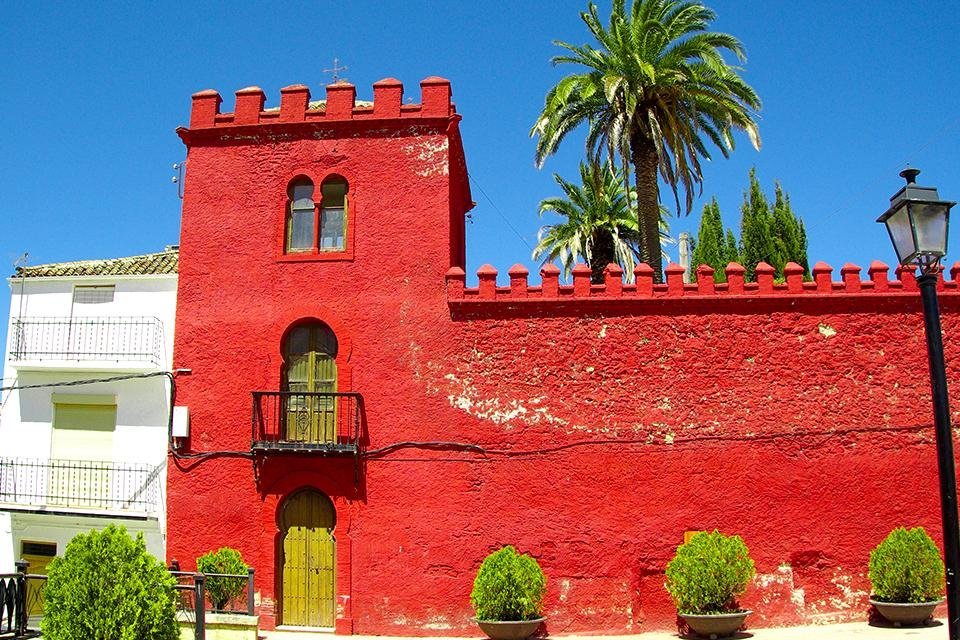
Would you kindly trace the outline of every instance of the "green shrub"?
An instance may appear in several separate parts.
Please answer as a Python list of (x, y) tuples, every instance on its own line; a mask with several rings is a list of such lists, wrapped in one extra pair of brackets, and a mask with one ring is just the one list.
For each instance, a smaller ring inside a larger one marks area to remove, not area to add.
[(939, 599), (944, 591), (944, 565), (938, 548), (922, 527), (917, 527), (910, 530), (900, 527), (892, 531), (870, 554), (868, 575), (872, 585), (874, 598), (881, 601), (904, 603), (926, 602)]
[(518, 554), (512, 546), (506, 546), (488, 555), (481, 564), (476, 577), (471, 595), (471, 602), (475, 610), (477, 619), (485, 621), (517, 621), (534, 619), (541, 616), (546, 579), (536, 560), (527, 554)]
[(666, 586), (680, 614), (713, 614), (739, 611), (737, 599), (743, 593), (756, 571), (747, 547), (739, 536), (726, 536), (717, 531), (710, 533), (702, 532), (695, 534), (690, 541), (680, 546), (674, 558), (666, 567)]
[(241, 578), (210, 577), (206, 578), (206, 589), (215, 610), (222, 610), (228, 602), (242, 593), (247, 582), (246, 576), (249, 568), (244, 562), (240, 553), (232, 548), (225, 547), (197, 558), (197, 571), (206, 574), (233, 574), (245, 576)]
[(48, 577), (44, 592), (44, 615), (41, 621), (42, 637), (48, 640), (174, 640), (180, 637), (175, 618), (175, 601), (174, 580), (163, 564), (147, 552), (142, 533), (133, 539), (125, 529), (111, 524), (103, 530), (77, 535), (68, 545), (63, 556), (52, 561), (48, 568)]

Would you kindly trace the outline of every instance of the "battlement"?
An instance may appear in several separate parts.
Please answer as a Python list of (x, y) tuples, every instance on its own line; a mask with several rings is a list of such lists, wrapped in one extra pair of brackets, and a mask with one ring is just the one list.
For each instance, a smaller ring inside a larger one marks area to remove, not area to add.
[(206, 90), (193, 94), (190, 121), (190, 130), (281, 123), (314, 122), (321, 123), (339, 121), (364, 120), (446, 118), (456, 113), (449, 80), (437, 77), (428, 77), (420, 82), (421, 100), (420, 104), (403, 104), (403, 83), (393, 78), (386, 78), (373, 84), (373, 102), (357, 101), (355, 86), (347, 82), (338, 82), (326, 86), (326, 100), (312, 102), (309, 88), (301, 83), (281, 88), (280, 107), (265, 108), (265, 95), (260, 87), (253, 86), (237, 90), (234, 112), (225, 114), (220, 111), (222, 99), (218, 91)]
[[(560, 269), (550, 262), (541, 268), (542, 285), (528, 286), (529, 271), (519, 263), (509, 269), (509, 286), (498, 286), (497, 280), (498, 271), (487, 263), (477, 270), (479, 287), (465, 287), (465, 272), (456, 266), (446, 273), (447, 297), (451, 304), (464, 302), (598, 300), (700, 299), (823, 296), (915, 293), (919, 291), (914, 270), (898, 266), (895, 271), (897, 279), (889, 280), (889, 265), (875, 260), (867, 270), (869, 280), (861, 279), (861, 267), (848, 263), (840, 269), (841, 281), (834, 281), (832, 277), (833, 267), (820, 261), (812, 268), (812, 281), (803, 281), (804, 268), (794, 262), (785, 266), (785, 282), (775, 282), (773, 267), (765, 263), (757, 264), (755, 282), (745, 281), (745, 267), (731, 262), (725, 269), (727, 283), (715, 283), (713, 277), (714, 270), (705, 264), (697, 267), (697, 283), (683, 283), (684, 268), (672, 262), (665, 270), (666, 284), (654, 284), (653, 269), (643, 262), (634, 269), (634, 283), (625, 283), (622, 268), (614, 263), (605, 268), (605, 284), (591, 284), (591, 269), (585, 264), (579, 264), (572, 270), (573, 284), (565, 285), (559, 283)], [(941, 268), (938, 285), (939, 291), (960, 292), (960, 261), (950, 269), (950, 280), (944, 280)]]

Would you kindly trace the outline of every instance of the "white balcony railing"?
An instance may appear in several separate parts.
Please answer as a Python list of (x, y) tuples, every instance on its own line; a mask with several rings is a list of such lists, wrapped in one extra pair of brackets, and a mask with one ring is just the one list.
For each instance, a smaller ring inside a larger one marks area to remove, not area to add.
[(29, 361), (65, 361), (88, 362), (92, 361), (131, 362), (142, 362), (157, 366), (162, 366), (164, 347), (163, 324), (157, 317), (109, 317), (41, 317), (17, 318), (13, 320), (10, 333), (10, 361), (15, 363)]
[(67, 507), (72, 509), (102, 511), (126, 511), (151, 514), (159, 513), (163, 464), (157, 465), (103, 461), (86, 461), (51, 459), (0, 458), (0, 503), (25, 507), (41, 507), (46, 508)]

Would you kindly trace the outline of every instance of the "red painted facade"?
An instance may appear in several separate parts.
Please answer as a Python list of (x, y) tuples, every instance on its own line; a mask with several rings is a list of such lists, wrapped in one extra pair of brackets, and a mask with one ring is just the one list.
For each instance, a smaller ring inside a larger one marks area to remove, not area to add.
[[(761, 267), (757, 283), (744, 283), (741, 267), (730, 265), (727, 285), (685, 285), (674, 266), (661, 286), (642, 265), (630, 285), (612, 268), (605, 285), (590, 285), (588, 268), (575, 271), (572, 285), (561, 285), (556, 268), (544, 268), (542, 285), (528, 286), (526, 270), (514, 267), (500, 284), (492, 267), (481, 268), (478, 287), (465, 287), (463, 216), (471, 203), (457, 122), (447, 82), (433, 77), (421, 83), (421, 105), (402, 104), (402, 86), (392, 79), (375, 84), (373, 106), (355, 105), (352, 85), (330, 85), (325, 110), (308, 109), (309, 93), (302, 85), (283, 89), (280, 110), (264, 109), (264, 94), (256, 87), (238, 92), (234, 114), (221, 114), (216, 92), (196, 93), (189, 128), (179, 131), (189, 150), (182, 228), (175, 365), (193, 370), (179, 381), (177, 402), (191, 409), (192, 425), (183, 453), (251, 450), (251, 391), (281, 388), (281, 345), (287, 329), (309, 318), (324, 321), (338, 337), (338, 389), (364, 395), (363, 454), (357, 467), (353, 457), (293, 453), (170, 459), (168, 553), (188, 569), (199, 554), (226, 545), (238, 548), (257, 571), (262, 628), (271, 628), (281, 617), (277, 510), (290, 493), (308, 486), (328, 495), (335, 505), (337, 633), (428, 635), (473, 635), (468, 597), (475, 570), (486, 553), (508, 542), (538, 558), (548, 577), (547, 615), (550, 633), (629, 633), (675, 625), (674, 610), (663, 587), (663, 569), (687, 530), (717, 529), (744, 536), (759, 572), (744, 599), (756, 626), (862, 618), (867, 613), (867, 553), (896, 525), (922, 525), (939, 540), (939, 508), (929, 389), (916, 281), (874, 262), (863, 281), (856, 266), (844, 266), (838, 283), (821, 263), (808, 284), (794, 271), (782, 285)], [(298, 175), (319, 182), (334, 173), (349, 182), (347, 247), (341, 253), (291, 256), (283, 254), (287, 185)], [(948, 339), (958, 330), (958, 268), (941, 287), (948, 363), (958, 361)], [(960, 383), (955, 366), (947, 366), (954, 391)]]

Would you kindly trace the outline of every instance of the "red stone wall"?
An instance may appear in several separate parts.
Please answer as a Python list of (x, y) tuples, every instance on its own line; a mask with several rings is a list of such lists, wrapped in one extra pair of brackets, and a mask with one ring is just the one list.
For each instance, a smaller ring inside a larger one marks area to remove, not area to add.
[[(317, 318), (332, 326), (340, 342), (341, 389), (364, 394), (366, 434), (358, 483), (352, 458), (268, 454), (257, 463), (238, 455), (170, 459), (168, 553), (188, 569), (198, 555), (224, 545), (235, 546), (256, 569), (263, 628), (276, 622), (277, 507), (290, 492), (309, 485), (329, 495), (336, 506), (338, 633), (472, 636), (468, 595), (483, 555), (506, 543), (537, 556), (548, 577), (547, 615), (550, 633), (629, 633), (675, 625), (674, 609), (663, 587), (663, 569), (687, 530), (719, 530), (744, 536), (759, 571), (743, 602), (756, 611), (752, 626), (863, 618), (866, 613), (868, 552), (895, 526), (923, 525), (939, 541), (939, 509), (929, 391), (918, 296), (912, 279), (890, 280), (878, 264), (863, 283), (849, 266), (836, 284), (823, 264), (810, 284), (793, 275), (781, 286), (761, 271), (761, 282), (726, 287), (684, 286), (673, 269), (667, 285), (654, 285), (643, 268), (627, 286), (614, 271), (606, 287), (591, 286), (582, 273), (569, 288), (547, 270), (543, 286), (528, 287), (522, 270), (511, 270), (509, 285), (484, 268), (478, 289), (465, 288), (461, 267), (462, 214), (469, 202), (452, 107), (403, 105), (368, 123), (365, 109), (341, 107), (339, 119), (273, 123), (261, 100), (244, 114), (245, 126), (209, 107), (218, 100), (198, 93), (191, 130), (181, 133), (190, 148), (183, 217), (175, 365), (194, 371), (179, 381), (178, 403), (190, 406), (193, 432), (183, 452), (250, 451), (252, 390), (278, 390), (282, 333), (298, 319)], [(286, 260), (280, 255), (286, 183), (301, 172), (319, 181), (330, 171), (348, 178), (356, 244), (351, 261)], [(948, 363), (957, 359), (949, 340), (958, 327), (957, 284), (953, 278), (942, 287)], [(427, 84), (423, 94), (450, 100), (441, 83)], [(960, 388), (956, 367), (947, 365), (953, 389)]]

